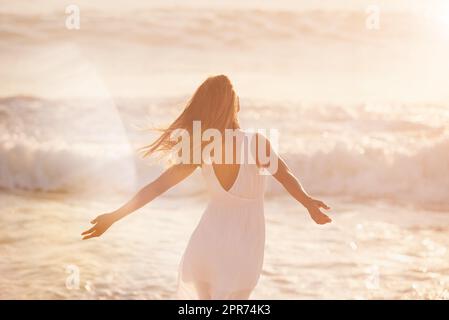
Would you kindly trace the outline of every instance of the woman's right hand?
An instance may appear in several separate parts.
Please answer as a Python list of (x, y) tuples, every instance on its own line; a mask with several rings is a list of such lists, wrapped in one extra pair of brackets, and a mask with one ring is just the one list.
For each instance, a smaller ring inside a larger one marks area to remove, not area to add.
[(307, 210), (308, 210), (311, 217), (316, 223), (321, 225), (326, 224), (332, 222), (332, 219), (321, 211), (320, 208), (327, 210), (331, 208), (328, 206), (323, 202), (319, 200), (314, 199), (310, 199), (310, 201), (306, 206)]
[(117, 219), (114, 213), (107, 213), (98, 216), (90, 222), (95, 225), (91, 228), (85, 231), (81, 234), (81, 235), (85, 236), (81, 239), (84, 240), (89, 239), (94, 237), (98, 237), (102, 235), (105, 231), (109, 229), (110, 227)]

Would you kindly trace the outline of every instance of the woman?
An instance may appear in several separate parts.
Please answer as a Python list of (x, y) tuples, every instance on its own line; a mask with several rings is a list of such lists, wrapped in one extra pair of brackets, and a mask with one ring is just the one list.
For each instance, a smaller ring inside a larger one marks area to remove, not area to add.
[[(210, 192), (210, 201), (197, 227), (191, 237), (179, 266), (178, 293), (179, 298), (218, 299), (248, 299), (258, 281), (262, 268), (265, 239), (265, 226), (263, 208), (263, 200), (265, 175), (260, 171), (268, 167), (272, 169), (270, 173), (282, 184), (289, 193), (307, 209), (312, 219), (319, 224), (327, 224), (332, 220), (319, 209), (330, 209), (326, 204), (309, 196), (281, 158), (272, 150), (269, 140), (259, 134), (251, 134), (240, 129), (237, 115), (240, 109), (238, 98), (229, 79), (223, 75), (207, 78), (197, 90), (182, 113), (161, 135), (156, 141), (144, 148), (145, 156), (159, 152), (170, 152), (176, 156), (182, 156), (183, 160), (167, 169), (161, 176), (138, 192), (136, 196), (116, 211), (101, 215), (90, 222), (95, 225), (81, 234), (87, 239), (100, 236), (114, 223), (148, 203), (189, 176), (200, 166)], [(200, 133), (205, 134), (208, 130), (221, 135), (211, 153), (203, 152), (209, 149), (203, 139), (199, 140), (191, 137), (195, 132), (195, 122), (201, 125)], [(187, 138), (187, 148), (179, 149), (179, 135), (176, 140), (172, 138), (179, 130), (186, 134), (180, 138)], [(233, 134), (229, 140), (223, 138), (230, 130)], [(268, 162), (263, 160), (261, 155), (269, 154)], [(241, 151), (244, 145), (252, 147)]]

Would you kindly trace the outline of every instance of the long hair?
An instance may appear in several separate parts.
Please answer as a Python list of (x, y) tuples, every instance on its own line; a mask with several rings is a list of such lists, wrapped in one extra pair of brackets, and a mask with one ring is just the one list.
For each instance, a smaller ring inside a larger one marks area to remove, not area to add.
[(238, 128), (237, 112), (239, 107), (238, 99), (231, 82), (227, 76), (223, 75), (208, 77), (197, 89), (185, 108), (181, 114), (166, 128), (161, 130), (162, 134), (152, 143), (141, 148), (144, 157), (152, 154), (156, 152), (170, 152), (177, 142), (171, 139), (172, 134), (181, 129), (186, 130), (192, 137), (193, 125), (193, 121), (200, 121), (202, 131), (212, 128), (218, 130), (223, 133), (226, 128)]

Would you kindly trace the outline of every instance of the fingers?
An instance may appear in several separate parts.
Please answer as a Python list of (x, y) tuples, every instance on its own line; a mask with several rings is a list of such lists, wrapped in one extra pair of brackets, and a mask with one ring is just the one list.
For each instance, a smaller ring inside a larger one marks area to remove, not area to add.
[(332, 219), (328, 218), (323, 220), (322, 220), (317, 223), (321, 225), (327, 224), (332, 222)]
[(94, 237), (98, 237), (99, 235), (95, 232), (92, 233), (83, 237), (82, 240), (86, 240)]
[(97, 216), (96, 218), (90, 221), (91, 224), (95, 224), (94, 226), (80, 234), (85, 237), (82, 238), (82, 240), (90, 239), (91, 238), (100, 236), (102, 233), (103, 232), (99, 233), (98, 230), (98, 220), (100, 216)]
[(317, 205), (322, 208), (328, 210), (331, 208), (322, 201), (318, 200), (317, 201)]
[(319, 210), (318, 210), (317, 214), (313, 218), (316, 223), (320, 225), (325, 225), (323, 224), (331, 223), (332, 221), (332, 219), (328, 216)]
[(322, 216), (322, 218), (325, 223), (329, 223), (332, 222), (332, 219), (327, 215), (320, 211), (320, 212)]
[(332, 221), (332, 219), (331, 218), (327, 216), (323, 216), (319, 221), (319, 224), (324, 224), (331, 223)]
[(83, 235), (91, 233), (95, 230), (96, 226), (93, 227), (88, 230), (83, 232), (81, 235)]
[(331, 218), (320, 210), (319, 211), (320, 215), (322, 220), (328, 222), (332, 221)]
[(89, 239), (94, 237), (98, 237), (102, 235), (103, 233), (104, 232), (100, 232), (97, 230), (96, 230), (91, 233), (86, 235), (81, 239), (84, 240)]

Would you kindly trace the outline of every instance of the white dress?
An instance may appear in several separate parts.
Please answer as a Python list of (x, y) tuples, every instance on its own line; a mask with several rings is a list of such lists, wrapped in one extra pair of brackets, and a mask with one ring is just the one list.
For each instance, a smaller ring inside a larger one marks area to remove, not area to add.
[(227, 192), (222, 186), (216, 176), (212, 164), (202, 164), (202, 170), (210, 195), (210, 201), (202, 216), (200, 221), (190, 239), (179, 266), (178, 287), (178, 299), (247, 299), (257, 283), (262, 269), (265, 241), (265, 226), (263, 201), (265, 185), (265, 175), (261, 174), (257, 165), (246, 161), (240, 165), (238, 174), (232, 187)]

